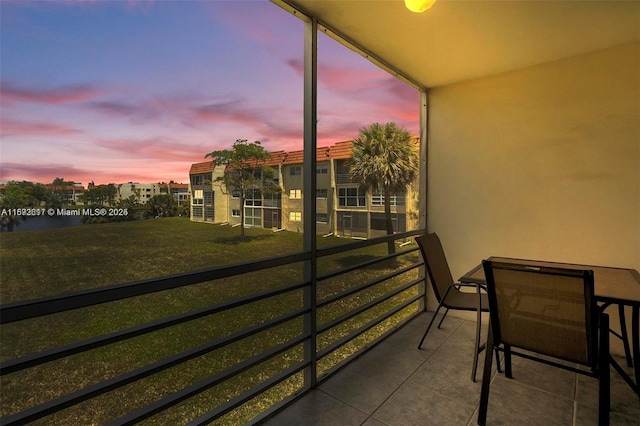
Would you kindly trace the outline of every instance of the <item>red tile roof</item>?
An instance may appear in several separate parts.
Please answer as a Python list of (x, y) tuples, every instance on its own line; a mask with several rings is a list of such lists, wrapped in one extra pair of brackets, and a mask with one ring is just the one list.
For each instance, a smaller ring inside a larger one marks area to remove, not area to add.
[(204, 162), (192, 164), (189, 173), (190, 175), (195, 174), (212, 173), (215, 167), (214, 162), (210, 161), (206, 161), (208, 162)]
[[(301, 150), (297, 151), (293, 151), (286, 153), (282, 160), (282, 164), (303, 164), (303, 159), (304, 151)], [(331, 147), (318, 147), (316, 151), (316, 161), (325, 161), (331, 158)]]
[(180, 183), (168, 183), (169, 187), (173, 189), (187, 189), (189, 185), (188, 184)]
[(338, 142), (330, 147), (330, 155), (332, 159), (347, 159), (351, 157), (352, 145), (352, 141), (351, 140), (347, 141)]
[[(338, 142), (328, 147), (318, 147), (316, 153), (316, 161), (325, 161), (331, 159), (347, 159), (351, 157), (352, 149), (352, 140)], [(299, 164), (303, 164), (304, 150), (296, 151), (277, 151), (269, 153), (270, 158), (263, 163), (268, 166)], [(212, 162), (192, 164), (190, 174), (204, 173), (213, 171)], [(203, 165), (209, 165), (209, 169), (200, 171), (201, 169), (197, 168), (198, 172), (193, 169), (197, 167), (206, 167)], [(419, 144), (419, 137), (414, 137), (414, 143)]]

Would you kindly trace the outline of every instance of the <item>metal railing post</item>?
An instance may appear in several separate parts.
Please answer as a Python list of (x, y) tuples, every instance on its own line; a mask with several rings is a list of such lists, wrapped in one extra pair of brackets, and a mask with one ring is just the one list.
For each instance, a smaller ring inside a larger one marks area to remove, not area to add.
[(317, 20), (313, 18), (305, 23), (304, 32), (304, 148), (303, 175), (303, 207), (304, 251), (311, 254), (311, 259), (305, 262), (304, 273), (305, 282), (311, 283), (305, 289), (305, 304), (310, 307), (310, 313), (305, 316), (305, 334), (309, 334), (310, 338), (305, 347), (305, 359), (309, 360), (310, 366), (305, 372), (305, 386), (313, 388), (317, 385), (317, 266), (316, 239), (316, 201), (315, 197), (316, 179), (317, 120)]
[[(428, 92), (424, 89), (420, 89), (420, 146), (419, 151), (420, 157), (418, 195), (419, 204), (418, 207), (418, 228), (427, 230), (427, 219), (428, 165)], [(427, 310), (427, 302), (426, 279), (420, 286), (420, 292), (424, 294), (419, 307), (420, 312)], [(423, 266), (420, 271), (421, 276), (426, 277), (426, 268)]]

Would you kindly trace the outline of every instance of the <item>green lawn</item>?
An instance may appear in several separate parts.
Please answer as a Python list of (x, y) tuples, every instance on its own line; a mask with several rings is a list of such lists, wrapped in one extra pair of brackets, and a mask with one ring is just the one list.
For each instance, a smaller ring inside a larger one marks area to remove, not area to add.
[(155, 277), (217, 266), (302, 250), (302, 235), (288, 232), (273, 233), (263, 229), (247, 229), (246, 241), (239, 241), (239, 228), (192, 222), (184, 218), (175, 217), (132, 222), (98, 224), (40, 231), (28, 231), (4, 233), (0, 236), (0, 267), (2, 283), (0, 297), (3, 304), (15, 301)]
[[(0, 236), (0, 296), (3, 304), (11, 302), (206, 268), (301, 251), (303, 235), (290, 232), (273, 233), (262, 229), (247, 229), (247, 237), (240, 241), (238, 228), (191, 222), (183, 218), (164, 218), (154, 220), (92, 225), (53, 230), (4, 233)], [(298, 291), (152, 333), (3, 377), (1, 415), (6, 415), (191, 348), (298, 308), (302, 306), (302, 292)], [(0, 332), (3, 360), (199, 308), (241, 296), (298, 282), (302, 279), (302, 264), (296, 264), (213, 282), (209, 282), (3, 326)], [(177, 390), (286, 340), (302, 331), (301, 321), (292, 321), (279, 327), (58, 413), (43, 423), (78, 424), (102, 423)], [(241, 391), (302, 359), (302, 348), (294, 348), (271, 362), (185, 402), (174, 409), (150, 419), (153, 424), (183, 423), (215, 407)], [(417, 275), (413, 273), (384, 283), (320, 310), (318, 321), (322, 323), (369, 301)], [(221, 424), (239, 424), (301, 386), (301, 377), (296, 377), (221, 420)], [(319, 290), (320, 299), (390, 271), (392, 266), (378, 265), (324, 282)], [(319, 346), (324, 346), (413, 295), (416, 291), (407, 291), (379, 308), (319, 337)], [(386, 244), (319, 260), (319, 270), (329, 271), (385, 253)], [(388, 321), (324, 360), (323, 372), (408, 315), (409, 311)], [(319, 238), (319, 245), (335, 245), (349, 240)], [(416, 252), (401, 258), (400, 265), (416, 261)]]

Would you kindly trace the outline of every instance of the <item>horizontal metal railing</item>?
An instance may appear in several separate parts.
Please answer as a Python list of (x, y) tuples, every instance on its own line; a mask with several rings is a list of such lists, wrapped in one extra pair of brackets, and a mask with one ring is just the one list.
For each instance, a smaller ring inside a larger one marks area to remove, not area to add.
[(352, 179), (350, 175), (347, 173), (337, 173), (336, 176), (336, 183), (339, 184), (349, 184), (356, 183), (356, 181)]
[[(134, 424), (172, 407), (291, 349), (303, 345), (305, 360), (297, 362), (194, 420), (191, 424), (205, 424), (226, 414), (294, 375), (309, 369), (317, 370), (316, 361), (339, 349), (347, 343), (424, 298), (424, 277), (420, 273), (418, 279), (411, 279), (359, 306), (320, 324), (313, 330), (303, 330), (286, 341), (243, 360), (177, 392), (166, 395), (152, 403), (132, 411), (112, 421), (114, 425)], [(311, 253), (303, 252), (273, 258), (88, 290), (4, 305), (0, 306), (0, 324), (8, 324), (53, 314), (122, 300), (166, 290), (170, 290), (287, 265), (312, 261)], [(309, 317), (314, 310), (305, 302), (304, 306), (196, 347), (159, 360), (2, 418), (0, 424), (22, 424), (43, 418), (80, 403), (148, 377), (293, 320)], [(294, 292), (310, 289), (311, 281), (304, 281), (205, 307), (23, 356), (0, 363), (0, 377), (115, 343), (257, 302)], [(311, 348), (312, 335), (326, 332), (389, 300), (414, 287), (419, 289), (415, 294), (350, 332), (321, 348)], [(325, 307), (418, 268), (423, 263), (419, 261), (376, 277), (347, 290), (318, 300), (316, 308)], [(316, 250), (316, 258), (323, 258), (421, 234), (423, 230), (418, 230)], [(415, 252), (416, 247), (326, 273), (315, 278), (319, 283)], [(256, 417), (257, 421), (310, 388), (307, 384), (294, 395), (287, 397)], [(354, 356), (323, 373), (322, 380)], [(307, 350), (314, 350), (317, 356), (311, 357)]]

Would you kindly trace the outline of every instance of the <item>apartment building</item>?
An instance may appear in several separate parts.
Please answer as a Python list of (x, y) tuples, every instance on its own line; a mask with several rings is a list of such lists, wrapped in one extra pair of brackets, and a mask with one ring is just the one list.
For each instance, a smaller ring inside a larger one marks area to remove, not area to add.
[(170, 182), (166, 184), (161, 184), (161, 192), (166, 189), (166, 193), (172, 195), (176, 202), (179, 204), (185, 201), (189, 200), (190, 196), (189, 188), (189, 184), (187, 184)]
[(80, 203), (80, 198), (83, 193), (85, 189), (83, 185), (79, 183), (75, 183), (77, 184), (60, 186), (59, 185), (49, 184), (44, 185), (46, 190), (56, 194), (59, 196), (63, 205), (75, 205)]
[[(241, 208), (244, 208), (244, 218), (245, 226), (301, 232), (303, 228), (303, 164), (303, 151), (280, 151), (270, 153), (270, 158), (264, 163), (275, 171), (271, 177), (280, 188), (280, 192), (264, 191), (259, 185), (248, 191), (243, 207), (237, 193), (215, 182), (215, 178), (225, 171), (219, 167), (215, 168), (212, 161), (193, 164), (190, 170), (191, 220), (205, 222), (239, 224), (241, 219)], [(316, 202), (316, 229), (319, 234), (334, 234), (346, 237), (367, 238), (386, 234), (384, 210), (384, 197), (374, 188), (368, 188), (351, 179), (349, 174), (348, 161), (351, 157), (351, 141), (342, 141), (328, 147), (318, 148), (316, 154), (316, 190), (314, 195)], [(391, 196), (392, 223), (396, 232), (401, 232), (414, 227), (417, 220), (416, 205), (417, 189), (414, 185), (404, 193)]]
[[(188, 188), (191, 200), (190, 213), (191, 221), (210, 222), (214, 223), (228, 222), (227, 214), (229, 202), (229, 198), (225, 188), (215, 182), (216, 178), (224, 173), (223, 169), (214, 165), (212, 161), (192, 164), (189, 174), (189, 186)], [(217, 205), (214, 209), (214, 200)]]

